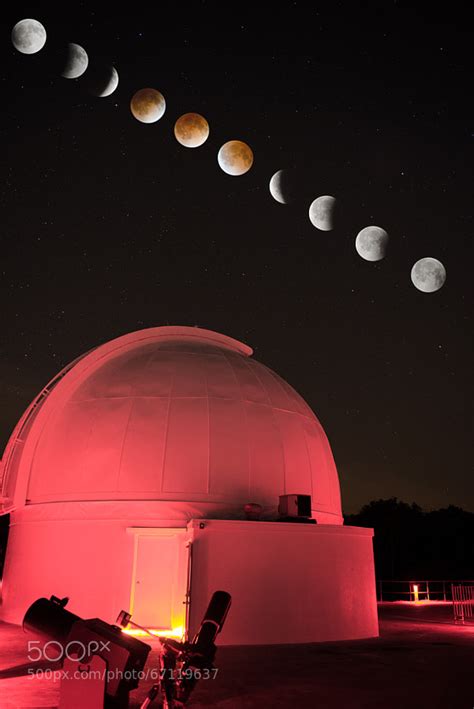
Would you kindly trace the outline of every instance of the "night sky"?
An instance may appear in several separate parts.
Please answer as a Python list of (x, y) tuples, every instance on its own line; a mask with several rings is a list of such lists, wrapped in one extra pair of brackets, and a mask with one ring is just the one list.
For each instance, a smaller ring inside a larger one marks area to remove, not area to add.
[[(472, 377), (472, 308), (473, 256), (472, 149), (474, 138), (470, 22), (453, 4), (439, 10), (414, 9), (397, 3), (309, 3), (300, 1), (264, 5), (224, 2), (127, 4), (127, 14), (78, 2), (59, 10), (42, 4), (15, 4), (14, 13), (3, 13), (0, 36), (2, 97), (1, 150), (1, 238), (0, 444), (2, 449), (15, 423), (34, 395), (68, 362), (99, 343), (137, 329), (168, 324), (197, 325), (222, 332), (254, 347), (255, 357), (278, 372), (304, 396), (322, 422), (330, 440), (341, 479), (344, 512), (352, 512), (371, 499), (396, 496), (429, 509), (454, 504), (474, 512)], [(117, 91), (107, 98), (92, 98), (79, 82), (61, 78), (58, 48), (67, 40), (81, 44), (92, 58), (112, 61), (121, 77)], [(231, 138), (247, 141), (254, 151), (254, 166), (244, 177), (227, 176), (215, 160), (220, 146)], [(168, 105), (164, 118), (152, 125), (141, 124), (130, 114), (129, 101), (136, 90), (149, 86), (162, 91)], [(434, 294), (419, 293), (409, 280), (412, 263), (426, 255), (441, 259), (448, 273), (444, 287)], [(40, 20), (49, 37), (42, 52), (29, 56), (16, 52), (9, 37), (14, 23), (27, 16)], [(191, 111), (202, 113), (210, 123), (210, 137), (202, 148), (186, 149), (176, 142), (172, 129), (179, 115)], [(388, 230), (391, 239), (388, 257), (374, 264), (360, 259), (353, 245), (359, 229), (374, 224)], [(317, 231), (307, 218), (310, 201), (326, 193), (339, 199), (341, 219), (333, 232)], [(268, 191), (269, 178), (280, 168), (295, 168), (298, 198), (292, 206), (277, 204)]]

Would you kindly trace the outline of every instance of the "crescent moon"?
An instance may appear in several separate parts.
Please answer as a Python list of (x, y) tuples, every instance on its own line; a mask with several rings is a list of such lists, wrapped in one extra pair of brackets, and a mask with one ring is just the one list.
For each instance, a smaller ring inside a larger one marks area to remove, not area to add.
[(119, 82), (119, 77), (115, 67), (108, 65), (98, 64), (94, 61), (89, 67), (87, 72), (82, 80), (88, 92), (97, 97), (109, 97), (116, 89)]
[(100, 97), (107, 97), (111, 95), (117, 88), (119, 81), (118, 71), (111, 65), (110, 70), (109, 78), (107, 83), (102, 90), (96, 94)]
[(289, 172), (285, 169), (280, 169), (271, 178), (269, 184), (269, 190), (272, 197), (278, 202), (282, 204), (289, 204), (294, 200), (292, 179), (290, 181)]

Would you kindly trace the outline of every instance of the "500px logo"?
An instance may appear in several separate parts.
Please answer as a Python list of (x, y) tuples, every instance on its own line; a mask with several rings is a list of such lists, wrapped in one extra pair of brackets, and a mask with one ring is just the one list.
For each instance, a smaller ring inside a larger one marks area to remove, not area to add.
[(97, 653), (108, 652), (110, 649), (110, 641), (91, 641), (86, 644), (79, 641), (70, 641), (66, 646), (57, 641), (50, 641), (42, 645), (40, 640), (30, 640), (28, 643), (28, 661), (33, 662), (41, 660), (58, 661), (67, 658), (79, 662), (85, 658)]

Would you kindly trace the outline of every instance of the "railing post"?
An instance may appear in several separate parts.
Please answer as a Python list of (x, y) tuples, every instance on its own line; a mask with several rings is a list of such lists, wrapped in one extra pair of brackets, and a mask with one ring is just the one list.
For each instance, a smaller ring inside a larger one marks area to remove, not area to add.
[(443, 598), (445, 603), (447, 599), (446, 596), (446, 587), (444, 579), (443, 581)]
[(429, 588), (429, 583), (430, 582), (426, 581), (426, 598), (429, 602), (430, 599)]

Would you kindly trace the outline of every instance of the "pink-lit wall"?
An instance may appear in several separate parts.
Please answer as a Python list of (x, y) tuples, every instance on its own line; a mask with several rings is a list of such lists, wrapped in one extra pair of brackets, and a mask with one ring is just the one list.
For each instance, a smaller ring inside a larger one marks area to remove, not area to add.
[(294, 523), (271, 523), (208, 520), (193, 522), (194, 531), (190, 629), (191, 635), (197, 630), (209, 598), (214, 590), (227, 590), (234, 599), (224, 628), (218, 639), (218, 644), (277, 644), (354, 639), (378, 636), (378, 625), (372, 540), (373, 530), (335, 525), (310, 525)]
[(213, 591), (221, 589), (232, 593), (233, 605), (219, 644), (293, 643), (366, 637), (378, 635), (371, 530), (333, 525), (310, 525), (234, 520), (191, 519), (202, 514), (202, 507), (194, 510), (192, 505), (130, 502), (98, 503), (61, 503), (28, 507), (13, 514), (6, 563), (1, 612), (3, 620), (20, 624), (27, 608), (37, 597), (54, 595), (70, 597), (69, 609), (84, 617), (99, 617), (114, 623), (119, 610), (129, 608), (133, 571), (134, 536), (130, 528), (175, 527), (185, 530), (189, 519), (188, 532), (193, 545), (192, 566), (190, 634), (195, 632)]
[[(70, 609), (84, 617), (99, 617), (108, 622), (114, 622), (120, 610), (130, 608), (134, 542), (133, 535), (126, 531), (132, 527), (176, 527), (185, 529), (189, 519), (201, 512), (191, 504), (148, 502), (109, 502), (63, 503), (28, 506), (11, 514), (11, 523), (3, 579), (2, 603), (0, 607), (0, 618), (8, 622), (21, 623), (26, 609), (38, 597), (54, 595), (70, 597)], [(207, 507), (212, 515), (212, 506)]]

